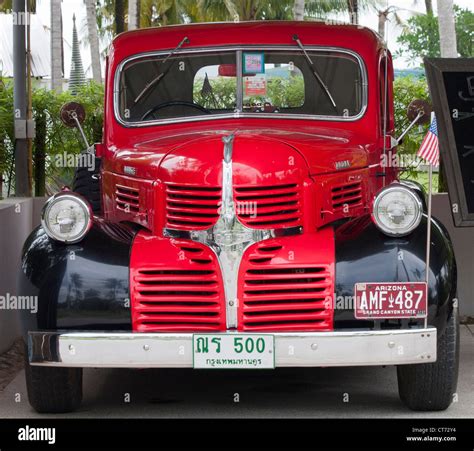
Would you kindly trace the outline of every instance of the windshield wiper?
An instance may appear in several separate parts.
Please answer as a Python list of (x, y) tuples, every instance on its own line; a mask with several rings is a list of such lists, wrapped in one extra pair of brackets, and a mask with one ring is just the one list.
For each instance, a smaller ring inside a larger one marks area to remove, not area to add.
[(305, 48), (297, 35), (293, 35), (293, 39), (297, 44), (303, 52), (304, 55), (312, 70), (314, 76), (318, 82), (325, 92), (327, 96), (331, 102), (337, 113), (337, 107), (333, 97), (330, 92), (327, 86), (322, 79), (312, 61)]
[[(148, 92), (150, 88), (156, 85), (167, 73), (171, 69), (172, 63), (166, 70), (160, 73), (152, 80), (147, 84), (134, 100), (134, 105)], [(184, 37), (181, 41), (173, 50), (169, 52), (166, 56), (161, 62), (163, 64), (173, 55), (186, 43), (190, 43), (188, 37)]]

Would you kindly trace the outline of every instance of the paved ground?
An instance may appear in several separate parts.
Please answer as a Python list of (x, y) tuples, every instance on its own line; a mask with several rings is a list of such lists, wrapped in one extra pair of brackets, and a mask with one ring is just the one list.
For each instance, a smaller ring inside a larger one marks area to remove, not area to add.
[[(240, 371), (146, 370), (86, 370), (84, 374), (84, 401), (80, 410), (74, 414), (60, 415), (55, 417), (166, 417), (170, 418), (183, 417), (207, 418), (216, 417), (411, 417), (474, 417), (474, 327), (462, 326), (461, 343), (461, 359), (457, 401), (445, 412), (416, 414), (406, 409), (398, 399), (395, 367), (352, 368), (282, 369), (262, 372)], [(27, 402), (23, 371), (22, 370), (0, 396), (0, 418), (13, 417), (34, 417), (39, 415), (34, 413)], [(130, 397), (130, 403), (124, 402), (128, 393)], [(21, 394), (21, 402), (15, 402), (18, 398)]]
[(5, 387), (13, 380), (16, 374), (20, 371), (24, 364), (24, 345), (22, 339), (18, 339), (8, 351), (0, 355), (0, 394)]

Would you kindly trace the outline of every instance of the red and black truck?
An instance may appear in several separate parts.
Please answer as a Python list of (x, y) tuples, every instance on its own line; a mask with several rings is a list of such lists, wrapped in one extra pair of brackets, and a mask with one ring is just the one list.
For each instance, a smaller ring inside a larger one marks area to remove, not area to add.
[(60, 192), (46, 202), (41, 223), (26, 241), (22, 259), (21, 294), (38, 296), (38, 312), (24, 314), (23, 325), (28, 351), (26, 375), (30, 404), (40, 412), (64, 412), (76, 409), (82, 399), (82, 368), (192, 368), (201, 369), (396, 365), (400, 397), (413, 410), (442, 410), (449, 406), (457, 386), (458, 332), (455, 259), (449, 236), (440, 222), (431, 218), (429, 266), (426, 259), (428, 220), (425, 195), (418, 184), (399, 180), (397, 168), (387, 163), (387, 153), (395, 154), (392, 56), (376, 33), (363, 27), (312, 22), (253, 22), (181, 25), (127, 32), (115, 37), (107, 58), (103, 139), (87, 151), (92, 154), (95, 168), (78, 168), (72, 189)]

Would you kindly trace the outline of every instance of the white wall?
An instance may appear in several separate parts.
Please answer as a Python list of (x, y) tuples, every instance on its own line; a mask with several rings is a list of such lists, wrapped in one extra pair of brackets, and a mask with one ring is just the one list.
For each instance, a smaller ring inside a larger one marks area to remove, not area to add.
[[(5, 297), (8, 293), (12, 296), (17, 295), (17, 282), (20, 264), (20, 257), (23, 244), (25, 240), (35, 226), (39, 223), (40, 217), (40, 212), (45, 199), (43, 198), (11, 198), (0, 201), (0, 295)], [(18, 311), (6, 310), (0, 310), (0, 353), (6, 351), (20, 334), (20, 330), (18, 316)]]
[(458, 272), (458, 288), (459, 308), (461, 317), (469, 316), (474, 318), (474, 227), (454, 227), (448, 194), (437, 194), (433, 196), (433, 203), (432, 207), (433, 215), (441, 221), (447, 228), (453, 242)]

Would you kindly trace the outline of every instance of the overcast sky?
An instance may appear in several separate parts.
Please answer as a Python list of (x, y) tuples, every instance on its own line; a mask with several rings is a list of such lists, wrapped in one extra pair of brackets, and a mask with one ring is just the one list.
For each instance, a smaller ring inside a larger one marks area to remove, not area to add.
[[(78, 30), (80, 39), (85, 37), (87, 32), (86, 25), (86, 14), (84, 0), (62, 0), (62, 9), (65, 44), (64, 49), (66, 78), (69, 74), (71, 52), (70, 45), (72, 38), (72, 17), (74, 13), (76, 14)], [(425, 13), (425, 4), (424, 0), (382, 0), (388, 5), (400, 8), (398, 14), (405, 20), (409, 18), (414, 12)], [(396, 22), (392, 19), (388, 26), (387, 40), (390, 49), (394, 54), (399, 47), (396, 41), (397, 37), (401, 33), (401, 28), (394, 23)], [(44, 25), (49, 27), (50, 21), (49, 0), (41, 0), (38, 5), (38, 14)], [(378, 19), (375, 11), (369, 11), (360, 15), (360, 23), (377, 30), (378, 26)], [(81, 49), (82, 58), (84, 67), (87, 71), (87, 75), (90, 76), (90, 58), (89, 49), (86, 42), (83, 42)], [(474, 11), (474, 0), (454, 0), (454, 3), (460, 6)], [(403, 68), (410, 67), (410, 63), (401, 58), (397, 58), (394, 62), (395, 68)], [(433, 3), (436, 11), (436, 0)], [(343, 15), (340, 20), (344, 20)]]

